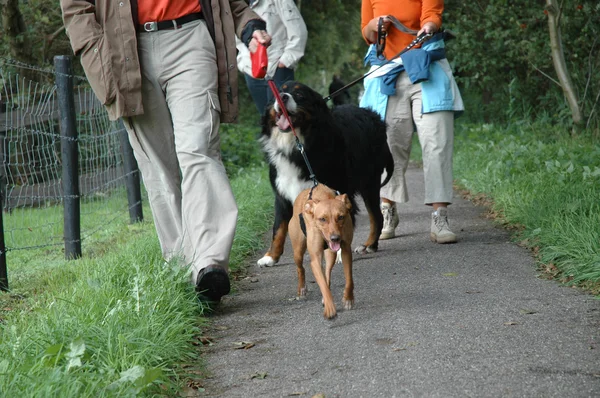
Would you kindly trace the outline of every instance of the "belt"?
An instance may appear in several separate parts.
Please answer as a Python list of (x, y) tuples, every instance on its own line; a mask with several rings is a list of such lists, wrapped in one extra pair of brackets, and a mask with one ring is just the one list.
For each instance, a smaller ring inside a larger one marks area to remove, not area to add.
[(153, 32), (161, 30), (168, 30), (179, 29), (184, 24), (196, 20), (203, 19), (202, 12), (199, 13), (189, 14), (181, 17), (174, 20), (157, 21), (153, 22), (147, 22), (143, 24), (138, 26), (138, 31), (143, 32)]

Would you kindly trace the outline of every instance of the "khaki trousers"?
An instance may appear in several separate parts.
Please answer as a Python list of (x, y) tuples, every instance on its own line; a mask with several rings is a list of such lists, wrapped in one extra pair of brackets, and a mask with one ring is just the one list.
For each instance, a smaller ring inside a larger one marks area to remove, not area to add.
[(452, 167), (454, 128), (454, 111), (444, 111), (422, 114), (421, 84), (412, 84), (406, 72), (401, 72), (398, 77), (396, 85), (396, 95), (389, 96), (386, 114), (388, 141), (394, 160), (394, 172), (392, 178), (380, 191), (380, 196), (395, 202), (406, 203), (409, 199), (405, 176), (410, 156), (413, 133), (416, 129), (422, 150), (425, 190), (424, 204), (429, 204), (441, 202), (451, 203), (453, 194), (453, 172)]
[(182, 257), (191, 267), (192, 282), (196, 281), (199, 270), (210, 265), (216, 265), (228, 270), (229, 255), (233, 242), (237, 218), (237, 206), (220, 156), (219, 117), (220, 108), (217, 92), (217, 67), (214, 46), (204, 20), (186, 23), (180, 29), (138, 33), (138, 49), (142, 71), (142, 82), (144, 114), (124, 120), (145, 186), (164, 258)]

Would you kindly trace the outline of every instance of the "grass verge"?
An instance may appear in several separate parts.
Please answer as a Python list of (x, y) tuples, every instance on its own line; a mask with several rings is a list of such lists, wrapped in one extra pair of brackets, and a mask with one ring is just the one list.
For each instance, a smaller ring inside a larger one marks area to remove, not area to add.
[[(44, 249), (33, 256), (32, 251), (10, 252), (8, 258), (12, 292), (0, 294), (0, 396), (37, 397), (89, 397), (176, 396), (185, 383), (187, 364), (202, 365), (193, 344), (205, 320), (202, 315), (203, 308), (196, 298), (185, 270), (176, 265), (163, 265), (152, 221), (128, 226), (128, 214), (124, 213), (123, 217), (106, 226), (102, 233), (102, 239), (94, 239), (92, 248), (84, 249), (84, 257), (74, 261), (64, 261), (59, 248), (55, 252)], [(263, 234), (256, 232), (267, 230), (272, 211), (272, 195), (265, 166), (258, 169), (240, 171), (232, 183), (240, 211), (238, 227), (231, 258), (231, 269), (234, 274), (241, 272), (243, 259), (263, 246)]]
[(600, 144), (597, 139), (583, 135), (573, 138), (567, 131), (551, 126), (516, 123), (506, 128), (491, 125), (473, 126), (458, 124), (455, 140), (454, 175), (457, 185), (467, 190), (473, 195), (485, 195), (491, 202), (491, 209), (497, 216), (498, 221), (515, 229), (514, 239), (535, 252), (541, 269), (548, 275), (563, 282), (588, 288), (595, 294), (600, 294)]

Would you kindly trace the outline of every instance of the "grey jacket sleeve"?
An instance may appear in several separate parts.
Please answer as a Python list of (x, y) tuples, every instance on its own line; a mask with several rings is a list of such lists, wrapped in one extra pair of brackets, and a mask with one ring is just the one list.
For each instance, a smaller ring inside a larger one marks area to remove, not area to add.
[(307, 30), (306, 25), (300, 13), (293, 0), (277, 0), (275, 3), (282, 21), (286, 29), (288, 39), (279, 61), (289, 68), (295, 68), (299, 61), (304, 55), (307, 38)]

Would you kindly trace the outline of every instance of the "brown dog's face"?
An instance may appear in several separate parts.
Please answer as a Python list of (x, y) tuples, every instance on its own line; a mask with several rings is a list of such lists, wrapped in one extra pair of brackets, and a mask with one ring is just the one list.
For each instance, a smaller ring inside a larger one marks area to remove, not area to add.
[(341, 194), (332, 199), (318, 200), (310, 200), (306, 202), (304, 209), (304, 213), (309, 216), (313, 224), (321, 233), (331, 250), (336, 252), (340, 249), (342, 241), (344, 237), (344, 228), (347, 222), (351, 222), (350, 210), (352, 206), (346, 194)]

